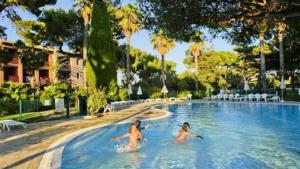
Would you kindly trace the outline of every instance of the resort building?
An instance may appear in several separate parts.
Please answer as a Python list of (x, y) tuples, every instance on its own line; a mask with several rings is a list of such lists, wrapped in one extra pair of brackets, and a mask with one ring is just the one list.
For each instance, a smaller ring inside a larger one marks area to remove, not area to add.
[[(60, 53), (57, 49), (46, 48), (39, 46), (33, 47), (37, 50), (43, 50), (48, 52), (48, 58), (43, 65), (38, 68), (34, 70), (33, 75), (29, 75), (27, 70), (24, 67), (21, 60), (18, 56), (21, 52), (18, 48), (14, 46), (14, 43), (4, 40), (0, 40), (0, 49), (11, 49), (13, 56), (11, 60), (3, 66), (0, 70), (0, 84), (7, 81), (23, 83), (28, 83), (32, 81), (36, 83), (42, 83), (40, 84), (51, 82), (55, 80), (61, 81), (65, 81), (70, 83), (74, 86), (83, 86), (83, 60), (79, 57), (74, 54), (70, 53), (68, 54), (64, 54)], [(51, 64), (56, 62), (60, 63), (62, 60), (64, 64), (59, 65), (59, 75), (57, 80), (53, 71), (55, 71)], [(1, 57), (5, 56), (0, 56)]]

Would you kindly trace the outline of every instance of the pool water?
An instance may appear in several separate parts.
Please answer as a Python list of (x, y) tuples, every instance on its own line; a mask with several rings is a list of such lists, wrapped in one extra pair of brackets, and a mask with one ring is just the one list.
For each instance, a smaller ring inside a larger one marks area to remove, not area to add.
[[(62, 169), (129, 169), (133, 168), (148, 169), (196, 169), (200, 168), (209, 169), (213, 168), (224, 169), (266, 169), (270, 168), (291, 169), (300, 169), (300, 106), (292, 105), (280, 105), (252, 103), (185, 103), (183, 104), (175, 104), (157, 107), (174, 113), (169, 117), (164, 119), (153, 121), (143, 122), (143, 125), (152, 124), (150, 128), (142, 132), (148, 141), (143, 141), (141, 147), (137, 152), (117, 153), (115, 147), (126, 144), (128, 142), (127, 138), (121, 141), (111, 142), (110, 139), (128, 132), (128, 124), (109, 126), (91, 131), (77, 137), (67, 144), (62, 155)], [(181, 124), (187, 120), (191, 125), (190, 132), (202, 135), (205, 139), (188, 139), (188, 143), (178, 144), (174, 144), (174, 140)]]

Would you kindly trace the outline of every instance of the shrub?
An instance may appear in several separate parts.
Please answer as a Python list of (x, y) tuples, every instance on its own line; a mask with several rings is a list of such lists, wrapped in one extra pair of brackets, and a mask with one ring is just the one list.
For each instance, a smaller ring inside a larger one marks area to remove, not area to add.
[(127, 100), (126, 99), (128, 95), (127, 89), (126, 88), (123, 88), (119, 89), (119, 97), (121, 101)]
[(0, 116), (4, 116), (18, 113), (19, 111), (19, 107), (18, 102), (14, 101), (9, 102), (5, 101), (0, 101)]
[(177, 96), (178, 98), (182, 98), (188, 96), (186, 95), (191, 94), (191, 91), (187, 90), (183, 90), (185, 91), (180, 91)]
[(44, 87), (44, 90), (45, 91), (41, 92), (41, 99), (56, 98), (61, 98), (65, 97), (65, 94), (68, 89), (69, 89), (69, 85), (65, 83), (59, 83), (55, 84), (51, 84), (47, 86)]
[(89, 88), (89, 94), (87, 102), (88, 114), (91, 115), (98, 115), (101, 111), (101, 109), (103, 109), (107, 102), (107, 96), (105, 92), (105, 88), (101, 88), (99, 89), (95, 88), (91, 88), (90, 90)]
[(175, 90), (170, 90), (167, 95), (169, 97), (176, 97), (177, 93)]
[(0, 101), (17, 101), (21, 99), (28, 99), (32, 97), (33, 96), (28, 94), (29, 89), (30, 89), (28, 85), (18, 83), (10, 82), (6, 82), (2, 84), (1, 83), (0, 90)]
[(117, 96), (118, 91), (117, 84), (115, 81), (111, 81), (109, 85), (108, 92), (108, 96), (110, 101), (114, 101), (118, 99), (118, 94)]
[(159, 98), (163, 96), (163, 94), (161, 92), (161, 88), (153, 87), (149, 87), (148, 90), (149, 98), (152, 99)]

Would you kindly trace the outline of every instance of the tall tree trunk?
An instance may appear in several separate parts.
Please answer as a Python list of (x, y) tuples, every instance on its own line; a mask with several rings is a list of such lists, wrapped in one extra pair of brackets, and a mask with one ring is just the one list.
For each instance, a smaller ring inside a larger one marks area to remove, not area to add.
[(126, 55), (126, 77), (127, 83), (128, 89), (130, 84), (131, 86), (130, 77), (130, 37), (128, 37), (127, 39), (126, 48), (126, 52), (127, 50)]
[(260, 32), (259, 36), (260, 44), (260, 56), (261, 72), (261, 81), (262, 89), (265, 90), (266, 90), (266, 66), (265, 61), (264, 46), (264, 32)]
[(197, 92), (199, 87), (197, 86), (199, 86), (198, 83), (199, 70), (198, 69), (198, 56), (195, 56), (195, 85)]
[(162, 59), (161, 57), (161, 63), (162, 73), (162, 77), (163, 87), (165, 84), (165, 70), (164, 59), (164, 55), (161, 55)]
[(86, 68), (87, 52), (88, 44), (88, 40), (89, 24), (89, 18), (85, 18), (87, 19), (84, 19), (84, 34), (83, 49), (83, 76), (84, 88), (87, 88)]
[(280, 58), (280, 73), (283, 78), (284, 78), (284, 55), (283, 46), (283, 42), (285, 27), (286, 27), (285, 24), (286, 23), (280, 22), (277, 27), (278, 31), (279, 48)]

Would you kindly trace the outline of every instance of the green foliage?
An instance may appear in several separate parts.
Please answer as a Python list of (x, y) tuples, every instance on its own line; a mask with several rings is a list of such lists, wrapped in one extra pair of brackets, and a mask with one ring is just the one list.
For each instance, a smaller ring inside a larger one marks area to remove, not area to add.
[[(237, 59), (237, 55), (235, 53), (223, 51), (215, 51), (206, 49), (205, 52), (201, 53), (201, 55), (199, 58), (199, 64), (198, 68), (199, 70), (199, 74), (198, 79), (201, 85), (206, 89), (219, 88), (227, 89), (232, 86), (231, 81), (232, 83), (232, 76), (239, 75), (239, 72), (234, 70), (236, 66)], [(184, 61), (184, 63), (188, 65), (189, 68), (193, 68), (193, 59), (189, 57), (187, 57)], [(240, 83), (240, 81), (239, 81), (235, 83)], [(235, 86), (239, 84), (234, 84)]]
[(1, 1), (1, 4), (0, 13), (4, 16), (14, 21), (20, 19), (21, 17), (18, 13), (18, 8), (21, 8), (28, 11), (32, 13), (32, 14), (39, 15), (41, 12), (40, 8), (47, 5), (52, 5), (56, 4), (57, 0), (45, 0), (41, 1), (31, 0), (4, 0), (6, 1)]
[(127, 100), (126, 99), (128, 95), (127, 90), (126, 88), (120, 88), (119, 91), (119, 97), (121, 101)]
[[(89, 45), (88, 50), (88, 55), (86, 67), (86, 71), (87, 82), (89, 87), (95, 87), (104, 86), (108, 87), (111, 82), (116, 80), (116, 72), (115, 49), (115, 45), (112, 39), (112, 34), (109, 21), (109, 16), (106, 7), (105, 3), (94, 0), (93, 7), (91, 22), (90, 34), (88, 42)], [(101, 45), (98, 44), (101, 42)]]
[(0, 57), (1, 55), (0, 60), (0, 69), (1, 69), (10, 61), (11, 61), (14, 55), (15, 51), (13, 51), (13, 50), (0, 47)]
[(17, 32), (27, 44), (31, 46), (34, 45), (39, 45), (41, 44), (48, 47), (54, 47), (58, 48), (62, 52), (64, 52), (63, 47), (67, 46), (74, 51), (78, 52), (81, 51), (83, 35), (83, 22), (82, 17), (78, 16), (76, 12), (72, 10), (56, 9), (48, 9), (43, 11), (43, 14), (38, 17), (37, 21), (31, 20), (22, 20), (16, 21), (16, 25), (18, 29)]
[(177, 96), (177, 98), (180, 98), (187, 97), (187, 95), (193, 93), (191, 91), (187, 90), (182, 90), (184, 91), (180, 91)]
[(33, 94), (31, 93), (29, 93), (30, 87), (27, 85), (18, 83), (10, 82), (5, 82), (0, 85), (0, 116), (3, 116), (16, 113), (19, 111), (19, 105), (18, 101), (22, 99), (31, 99), (33, 98)]
[(150, 87), (149, 89), (148, 87), (147, 93), (148, 91), (149, 98), (152, 99), (160, 98), (164, 95), (161, 93), (161, 88), (155, 87)]
[(132, 35), (143, 27), (143, 25), (141, 24), (143, 16), (142, 15), (139, 10), (137, 5), (129, 4), (126, 5), (126, 6), (119, 8), (115, 10), (115, 14), (116, 18), (119, 22), (120, 27), (121, 27), (123, 32), (127, 38), (130, 38)]
[(30, 89), (28, 85), (18, 83), (10, 82), (4, 82), (6, 83), (2, 83), (0, 87), (0, 101), (17, 101), (21, 99), (27, 99), (32, 98), (30, 97), (32, 96), (27, 93), (29, 89)]
[(44, 91), (41, 92), (41, 97), (42, 99), (57, 98), (61, 98), (65, 97), (66, 90), (67, 91), (68, 91), (70, 87), (68, 84), (62, 83), (58, 83), (56, 84), (52, 84), (44, 87)]
[(5, 38), (6, 37), (6, 33), (5, 32), (6, 28), (0, 25), (0, 38)]
[(19, 108), (18, 102), (12, 101), (0, 101), (0, 117), (1, 117), (12, 114), (16, 114), (18, 112)]
[(118, 96), (117, 94), (118, 92), (117, 83), (115, 81), (111, 81), (109, 85), (108, 92), (108, 98), (112, 101), (113, 101), (117, 100)]
[(107, 102), (107, 96), (105, 92), (105, 88), (98, 88), (100, 89), (94, 88), (90, 88), (89, 91), (89, 96), (87, 102), (88, 114), (91, 115), (98, 115), (100, 113), (101, 109), (103, 109)]
[(38, 68), (44, 65), (48, 60), (48, 53), (44, 51), (35, 49), (32, 47), (28, 47), (20, 40), (15, 43), (15, 46), (21, 49), (23, 51), (17, 56), (21, 59), (24, 69), (28, 70), (30, 74), (33, 74), (33, 70)]

